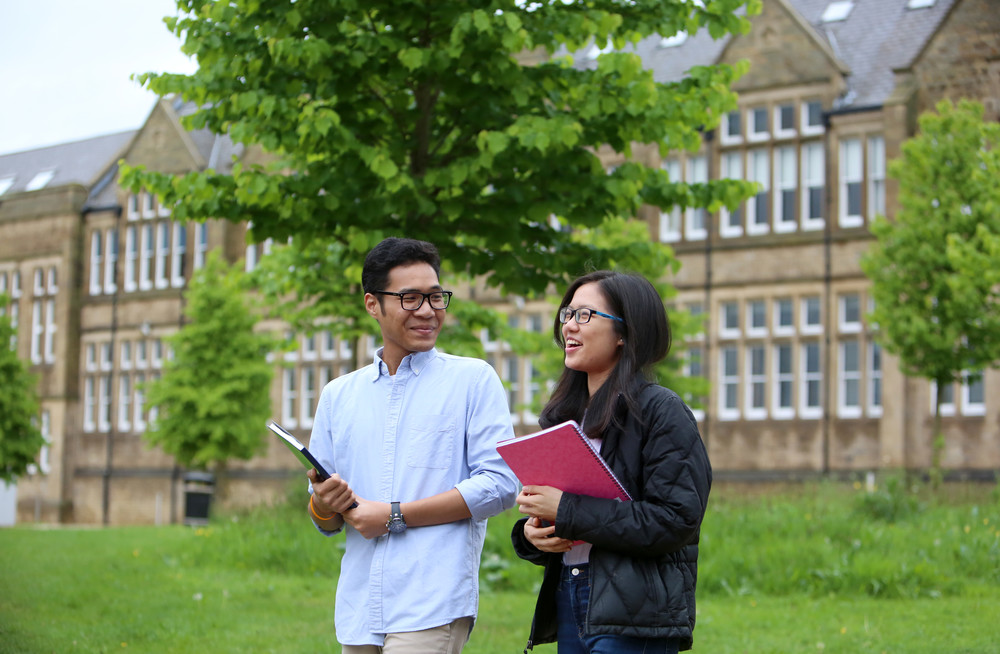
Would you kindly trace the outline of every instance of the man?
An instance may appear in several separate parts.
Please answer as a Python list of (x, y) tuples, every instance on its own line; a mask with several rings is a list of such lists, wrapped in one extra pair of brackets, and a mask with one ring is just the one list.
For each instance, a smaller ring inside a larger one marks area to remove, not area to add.
[(451, 295), (439, 285), (440, 259), (432, 243), (391, 237), (378, 244), (366, 257), (362, 275), (366, 311), (379, 323), (383, 343), (371, 365), (331, 381), (321, 392), (309, 448), (332, 476), (321, 483), (310, 470), (310, 515), (321, 532), (330, 535), (348, 527), (335, 608), (335, 632), (345, 654), (460, 652), (467, 641), (478, 610), (478, 572), (487, 519), (513, 506), (518, 482), (496, 452), (497, 441), (514, 436), (504, 390), (494, 370), (482, 360), (446, 355), (434, 349)]

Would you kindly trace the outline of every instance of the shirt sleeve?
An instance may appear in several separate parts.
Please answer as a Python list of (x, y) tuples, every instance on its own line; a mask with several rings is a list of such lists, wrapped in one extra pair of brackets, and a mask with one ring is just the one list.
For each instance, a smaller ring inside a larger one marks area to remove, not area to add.
[(499, 514), (513, 506), (518, 490), (518, 483), (516, 477), (497, 452), (496, 446), (499, 441), (513, 437), (513, 429), (503, 385), (493, 368), (481, 361), (481, 367), (466, 397), (466, 446), (470, 476), (456, 485), (475, 520), (483, 520)]

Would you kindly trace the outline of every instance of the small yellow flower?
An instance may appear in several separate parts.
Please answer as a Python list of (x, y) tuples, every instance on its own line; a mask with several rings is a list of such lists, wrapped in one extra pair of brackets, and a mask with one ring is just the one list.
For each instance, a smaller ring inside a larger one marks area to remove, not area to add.
[(971, 529), (972, 528), (968, 525), (967, 524), (964, 528), (964, 532), (967, 534), (970, 533)]
[(846, 634), (847, 630), (846, 626), (844, 627), (842, 627), (840, 631), (841, 634)]

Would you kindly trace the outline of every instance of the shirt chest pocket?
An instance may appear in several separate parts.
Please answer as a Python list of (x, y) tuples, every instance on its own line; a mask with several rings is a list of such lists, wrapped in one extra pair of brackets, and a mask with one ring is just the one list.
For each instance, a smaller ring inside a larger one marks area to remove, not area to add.
[(457, 437), (457, 431), (453, 421), (449, 416), (437, 415), (435, 416), (423, 416), (413, 421), (409, 426), (407, 437), (407, 465), (414, 468), (447, 469), (451, 467), (453, 459), (456, 455), (455, 450), (461, 447)]

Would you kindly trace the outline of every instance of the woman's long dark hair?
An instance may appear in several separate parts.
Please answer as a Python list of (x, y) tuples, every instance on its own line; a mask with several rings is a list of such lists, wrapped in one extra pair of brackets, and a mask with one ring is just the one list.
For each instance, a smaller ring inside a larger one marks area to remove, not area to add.
[[(620, 397), (633, 413), (638, 413), (638, 394), (650, 378), (651, 367), (667, 355), (671, 345), (671, 334), (666, 311), (661, 298), (651, 283), (642, 276), (604, 270), (593, 272), (576, 279), (566, 291), (559, 308), (569, 305), (576, 291), (585, 284), (596, 283), (608, 304), (609, 312), (621, 318), (624, 322), (612, 321), (616, 331), (623, 341), (620, 358), (608, 377), (592, 398), (589, 394), (586, 373), (565, 368), (541, 414), (542, 424), (549, 425), (572, 419), (580, 421), (586, 409), (585, 432), (593, 437), (603, 434), (606, 429), (619, 421), (616, 409)], [(554, 339), (560, 347), (565, 347), (561, 324), (556, 316), (553, 328)]]

